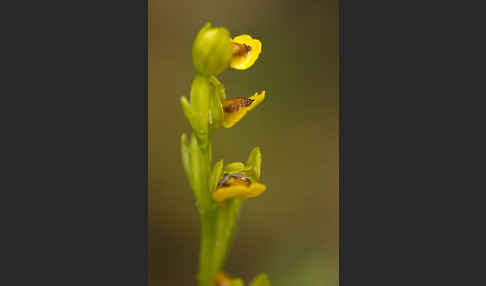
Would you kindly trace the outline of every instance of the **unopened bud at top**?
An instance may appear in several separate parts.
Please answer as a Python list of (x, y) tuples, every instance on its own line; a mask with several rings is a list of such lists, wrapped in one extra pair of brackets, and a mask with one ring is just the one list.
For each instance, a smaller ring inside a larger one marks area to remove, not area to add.
[(194, 66), (197, 72), (207, 76), (214, 75), (218, 75), (229, 67), (232, 57), (232, 40), (229, 31), (225, 28), (222, 27), (212, 28), (210, 23), (207, 23), (199, 32), (194, 42), (192, 53)]

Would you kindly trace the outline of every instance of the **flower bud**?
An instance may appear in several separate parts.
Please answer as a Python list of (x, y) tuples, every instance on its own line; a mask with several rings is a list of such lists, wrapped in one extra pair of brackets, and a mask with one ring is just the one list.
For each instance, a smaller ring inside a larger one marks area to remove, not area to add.
[(199, 32), (194, 42), (192, 52), (194, 67), (197, 72), (207, 76), (219, 74), (229, 67), (232, 56), (232, 40), (229, 31), (225, 28), (220, 27), (216, 28), (211, 28), (211, 24), (207, 23)]

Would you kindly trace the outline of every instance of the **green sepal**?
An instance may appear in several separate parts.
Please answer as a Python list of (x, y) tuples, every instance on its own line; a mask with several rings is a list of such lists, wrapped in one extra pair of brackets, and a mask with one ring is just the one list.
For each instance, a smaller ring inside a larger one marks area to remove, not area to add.
[(251, 282), (250, 286), (271, 286), (270, 281), (267, 275), (268, 274), (262, 273), (255, 277), (255, 279)]
[(215, 87), (215, 91), (217, 95), (218, 95), (220, 100), (224, 100), (226, 98), (226, 94), (224, 86), (215, 76), (211, 76), (210, 79), (210, 81), (213, 85)]
[(258, 147), (254, 147), (250, 153), (246, 166), (244, 170), (244, 171), (249, 173), (249, 176), (257, 180), (261, 179), (260, 178), (261, 172), (261, 166), (262, 158), (260, 150), (261, 149), (257, 146)]
[(254, 147), (250, 153), (246, 165), (241, 162), (233, 162), (229, 164), (224, 167), (224, 173), (229, 174), (233, 174), (237, 173), (245, 175), (256, 181), (259, 181), (261, 173), (261, 164), (262, 160), (261, 153), (259, 147)]
[(221, 128), (223, 123), (224, 117), (224, 113), (223, 109), (222, 100), (226, 97), (225, 92), (224, 86), (218, 81), (216, 77), (212, 76), (209, 80), (211, 84), (213, 92), (210, 97), (210, 104), (209, 123), (212, 129), (215, 130)]
[(197, 201), (200, 202), (200, 196), (201, 196), (200, 192), (203, 188), (203, 179), (201, 176), (201, 163), (203, 159), (198, 145), (197, 138), (193, 135), (191, 139), (189, 147), (190, 149), (190, 160), (192, 183), (193, 190)]
[(223, 160), (219, 160), (214, 166), (211, 174), (210, 183), (210, 193), (213, 193), (216, 189), (219, 181), (223, 175)]
[(191, 105), (188, 100), (185, 96), (181, 96), (180, 101), (181, 106), (183, 111), (186, 118), (189, 122), (192, 128), (194, 129), (195, 120), (193, 112)]
[(225, 166), (224, 171), (224, 172), (229, 174), (240, 173), (245, 169), (245, 165), (241, 162), (233, 162)]
[(193, 81), (191, 89), (190, 97), (192, 113), (192, 120), (191, 124), (198, 137), (202, 140), (208, 132), (209, 120), (209, 116), (210, 98), (212, 91), (212, 87), (207, 77), (199, 75), (196, 75)]

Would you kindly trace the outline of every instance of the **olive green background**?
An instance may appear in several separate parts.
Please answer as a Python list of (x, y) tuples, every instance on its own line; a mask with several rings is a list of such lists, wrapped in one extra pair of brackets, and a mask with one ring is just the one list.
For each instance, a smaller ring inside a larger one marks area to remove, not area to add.
[(338, 285), (338, 136), (338, 48), (338, 0), (328, 1), (188, 1), (184, 0), (172, 1), (149, 0), (149, 111), (149, 214), (149, 285), (196, 285), (199, 242), (199, 220), (194, 204), (193, 196), (182, 168), (180, 157), (180, 137), (183, 132), (190, 133), (190, 127), (183, 115), (179, 102), (180, 95), (189, 95), (193, 74), (191, 50), (193, 40), (198, 30), (209, 20), (214, 26), (226, 26), (233, 36), (247, 33), (263, 42), (263, 51), (255, 65), (245, 71), (227, 70), (218, 77), (225, 86), (228, 97), (247, 97), (265, 88), (267, 96), (263, 102), (232, 128), (216, 132), (213, 137), (213, 160), (225, 159), (225, 163), (246, 160), (251, 149), (258, 144), (263, 154), (262, 179), (268, 190), (259, 197), (246, 201), (243, 207), (235, 239), (225, 268), (232, 276), (243, 278), (247, 283), (260, 272), (267, 272), (273, 284), (278, 286), (313, 285)]

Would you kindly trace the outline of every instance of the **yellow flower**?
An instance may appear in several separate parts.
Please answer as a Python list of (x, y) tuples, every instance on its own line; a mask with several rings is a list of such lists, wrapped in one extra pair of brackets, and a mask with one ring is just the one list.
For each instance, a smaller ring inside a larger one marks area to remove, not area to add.
[(245, 116), (247, 112), (253, 109), (264, 100), (265, 96), (265, 90), (260, 93), (256, 93), (252, 96), (248, 98), (232, 98), (223, 100), (223, 106), (224, 116), (222, 125), (226, 128), (230, 128)]
[(261, 52), (262, 48), (262, 43), (258, 39), (254, 39), (250, 36), (245, 34), (246, 35), (240, 35), (236, 37), (232, 40), (232, 52), (233, 56), (230, 63), (231, 68), (241, 70), (245, 70), (252, 66), (259, 56)]
[(231, 286), (231, 277), (227, 274), (221, 271), (220, 271), (216, 277), (214, 281), (214, 286)]
[(216, 191), (212, 194), (212, 198), (217, 202), (221, 202), (227, 199), (232, 198), (236, 198), (245, 199), (255, 197), (261, 194), (266, 190), (266, 186), (260, 183), (252, 181), (250, 178), (241, 174), (225, 174), (218, 184)]

